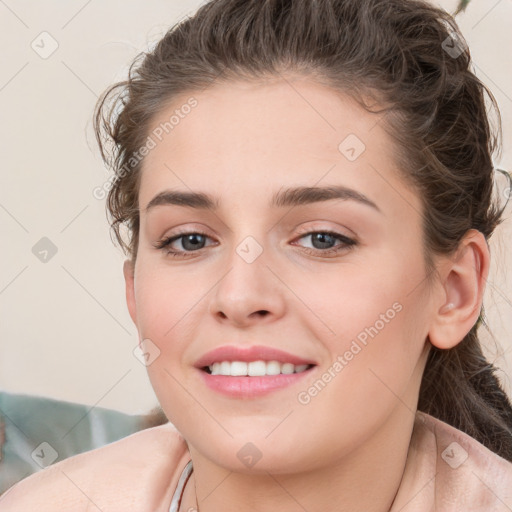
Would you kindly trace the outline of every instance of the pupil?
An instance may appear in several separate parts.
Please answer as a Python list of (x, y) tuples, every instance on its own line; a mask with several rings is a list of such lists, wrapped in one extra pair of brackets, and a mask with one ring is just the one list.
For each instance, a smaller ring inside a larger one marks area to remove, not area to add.
[(313, 245), (315, 245), (315, 241), (321, 242), (319, 243), (322, 244), (327, 244), (328, 247), (323, 246), (321, 247), (315, 247), (321, 249), (330, 248), (330, 243), (332, 243), (333, 239), (332, 235), (325, 233), (318, 233), (314, 235), (313, 236)]
[[(200, 240), (203, 238), (203, 235), (197, 234), (190, 234), (192, 235), (187, 235), (183, 240), (183, 245), (185, 249), (189, 249), (193, 250), (198, 248), (198, 244), (199, 245), (200, 245), (202, 241), (204, 244), (204, 240)], [(187, 248), (186, 245), (190, 242), (191, 242), (191, 246)]]

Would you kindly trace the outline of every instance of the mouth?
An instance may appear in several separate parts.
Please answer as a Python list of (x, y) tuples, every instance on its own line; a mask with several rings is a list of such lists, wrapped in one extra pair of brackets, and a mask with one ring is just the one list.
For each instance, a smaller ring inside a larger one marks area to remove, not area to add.
[(210, 365), (199, 368), (203, 371), (210, 375), (215, 375), (233, 377), (260, 377), (282, 375), (287, 375), (306, 372), (316, 365), (314, 364), (303, 364), (297, 365), (287, 362), (284, 363), (276, 360), (267, 361), (263, 360), (257, 360), (248, 362), (244, 361), (223, 361), (215, 362)]
[(298, 386), (301, 381), (314, 372), (318, 362), (273, 347), (258, 345), (247, 347), (239, 345), (223, 345), (205, 354), (196, 361), (194, 365), (202, 379), (203, 383), (212, 390), (230, 398), (241, 399), (257, 398), (291, 386)]

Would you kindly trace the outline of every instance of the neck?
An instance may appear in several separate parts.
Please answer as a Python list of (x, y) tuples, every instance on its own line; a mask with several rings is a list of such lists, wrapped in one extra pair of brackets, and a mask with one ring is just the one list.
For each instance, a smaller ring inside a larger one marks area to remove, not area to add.
[(225, 511), (250, 512), (295, 512), (299, 510), (321, 510), (325, 512), (389, 512), (400, 485), (406, 462), (410, 438), (413, 430), (415, 415), (402, 404), (398, 404), (386, 422), (363, 445), (337, 460), (336, 464), (291, 474), (268, 471), (253, 474), (230, 471), (205, 458), (189, 444), (194, 469), (185, 489), (179, 512), (194, 510), (201, 512)]

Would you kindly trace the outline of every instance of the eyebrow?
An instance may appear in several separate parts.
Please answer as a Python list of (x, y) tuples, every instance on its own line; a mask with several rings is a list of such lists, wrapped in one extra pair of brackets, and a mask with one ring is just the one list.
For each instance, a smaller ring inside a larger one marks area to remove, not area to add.
[[(353, 189), (342, 186), (329, 186), (327, 187), (296, 187), (278, 191), (272, 198), (270, 202), (270, 207), (275, 208), (280, 208), (304, 205), (320, 202), (328, 201), (336, 199), (341, 200), (353, 200), (370, 207), (381, 213), (383, 213), (376, 204), (363, 194)], [(166, 190), (153, 197), (145, 209), (146, 212), (157, 206), (164, 205), (175, 205), (199, 209), (209, 209), (215, 211), (219, 209), (219, 199), (202, 192), (194, 192)]]

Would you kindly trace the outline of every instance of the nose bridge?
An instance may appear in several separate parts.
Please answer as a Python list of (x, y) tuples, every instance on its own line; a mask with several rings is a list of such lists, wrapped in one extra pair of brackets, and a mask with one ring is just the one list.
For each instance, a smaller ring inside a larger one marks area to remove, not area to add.
[[(277, 279), (267, 266), (269, 262), (270, 250), (264, 247), (263, 242), (250, 235), (244, 237), (241, 242), (235, 244), (229, 254), (224, 256), (223, 268), (222, 277), (215, 288), (210, 305), (210, 313), (218, 318), (241, 325), (253, 322), (262, 317), (280, 317), (284, 310), (284, 302)], [(258, 238), (262, 238), (262, 234)]]

